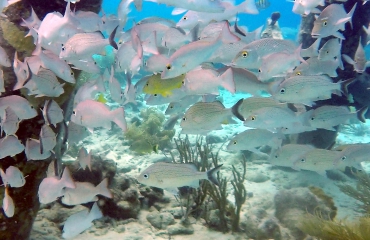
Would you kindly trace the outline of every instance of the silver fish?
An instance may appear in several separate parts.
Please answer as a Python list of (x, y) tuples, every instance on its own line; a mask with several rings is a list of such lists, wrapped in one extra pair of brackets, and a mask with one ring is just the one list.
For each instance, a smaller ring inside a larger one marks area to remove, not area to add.
[(86, 127), (79, 125), (73, 122), (69, 122), (68, 127), (68, 142), (70, 145), (75, 144), (84, 139), (88, 136), (90, 135), (90, 133), (87, 129)]
[(65, 188), (63, 191), (62, 203), (66, 204), (67, 205), (74, 205), (86, 203), (94, 201), (97, 201), (98, 199), (96, 195), (102, 195), (109, 198), (112, 198), (113, 196), (111, 192), (108, 188), (108, 179), (106, 178), (101, 181), (102, 182), (95, 187), (94, 185), (88, 182), (75, 182), (75, 188)]
[(236, 55), (232, 61), (232, 65), (240, 68), (257, 69), (259, 68), (263, 57), (273, 53), (286, 51), (288, 53), (293, 53), (295, 48), (297, 48), (295, 43), (291, 41), (287, 40), (267, 38), (263, 38), (252, 42), (248, 44)]
[(313, 110), (309, 110), (312, 112), (308, 116), (308, 124), (313, 127), (317, 128), (328, 129), (326, 130), (337, 131), (332, 127), (342, 124), (348, 124), (351, 120), (355, 120), (357, 119), (363, 122), (366, 122), (365, 115), (368, 109), (367, 107), (362, 107), (359, 111), (355, 112), (351, 112), (347, 106), (335, 106), (325, 105), (320, 107)]
[(63, 113), (63, 111), (59, 106), (54, 100), (46, 100), (42, 111), (43, 116), (46, 124), (50, 125), (50, 124), (54, 125), (55, 128), (56, 126), (56, 124), (62, 122), (64, 118)]
[(196, 188), (199, 187), (199, 180), (203, 179), (207, 179), (216, 185), (219, 185), (216, 175), (220, 169), (222, 165), (219, 165), (212, 169), (206, 172), (199, 172), (194, 164), (179, 164), (171, 163), (159, 162), (153, 164), (141, 172), (137, 179), (139, 183), (150, 186), (164, 189), (169, 190), (173, 190), (179, 187), (188, 186)]
[(76, 187), (70, 172), (68, 168), (66, 167), (65, 167), (61, 178), (59, 179), (55, 176), (44, 178), (41, 182), (39, 186), (38, 192), (39, 202), (45, 204), (50, 203), (54, 201), (59, 197), (63, 195), (63, 188), (67, 187), (70, 188), (74, 188)]
[(27, 156), (27, 161), (34, 160), (42, 160), (46, 159), (51, 156), (51, 152), (49, 151), (45, 151), (42, 153), (40, 152), (41, 146), (39, 145), (41, 145), (39, 140), (31, 138), (28, 138), (26, 142), (25, 150), (26, 158)]
[(40, 153), (42, 154), (45, 152), (52, 151), (54, 148), (56, 144), (56, 136), (54, 132), (50, 127), (49, 125), (45, 124), (41, 127), (40, 136)]
[(314, 147), (310, 145), (296, 144), (287, 144), (283, 146), (282, 146), (279, 150), (272, 154), (270, 158), (270, 163), (273, 165), (293, 168), (296, 161), (300, 159), (309, 151), (313, 150), (315, 148)]
[(76, 33), (73, 37), (69, 38), (67, 42), (63, 45), (60, 52), (59, 57), (63, 59), (80, 59), (83, 57), (90, 57), (94, 54), (98, 54), (98, 53), (102, 52), (105, 46), (110, 45), (116, 49), (118, 49), (118, 47), (114, 40), (114, 39), (118, 25), (111, 34), (108, 39), (104, 39), (101, 33)]
[(13, 110), (9, 107), (7, 107), (4, 111), (4, 116), (1, 116), (1, 128), (3, 132), (7, 135), (15, 135), (19, 127), (19, 119), (18, 117)]
[(81, 147), (78, 153), (78, 155), (77, 160), (81, 168), (85, 170), (88, 167), (91, 172), (91, 164), (92, 154), (91, 149), (89, 153), (87, 151), (84, 147)]
[(266, 145), (271, 147), (276, 150), (276, 149), (280, 148), (283, 138), (284, 140), (284, 135), (276, 133), (271, 132), (263, 129), (249, 129), (238, 134), (232, 138), (227, 146), (227, 150), (247, 150), (257, 154), (261, 155), (265, 154), (256, 148)]
[(232, 112), (236, 117), (242, 121), (243, 121), (252, 115), (252, 113), (259, 109), (266, 107), (288, 108), (287, 104), (283, 103), (280, 103), (274, 99), (270, 97), (249, 97), (251, 98), (241, 99), (232, 107)]
[(45, 96), (52, 97), (58, 97), (65, 92), (63, 88), (64, 84), (60, 84), (56, 76), (52, 71), (47, 69), (41, 68), (37, 74), (32, 74), (32, 71), (29, 71), (30, 75), (30, 79), (23, 87), (28, 89), (29, 91), (29, 95), (33, 95), (37, 94), (36, 97), (41, 97)]
[(345, 39), (344, 37), (338, 30), (345, 30), (345, 25), (348, 21), (352, 25), (352, 16), (356, 8), (357, 4), (356, 2), (348, 14), (346, 13), (343, 4), (331, 4), (326, 7), (316, 19), (311, 33), (312, 37), (317, 38), (322, 38), (330, 36), (334, 36), (341, 39)]
[(209, 131), (222, 129), (221, 124), (225, 123), (231, 123), (231, 113), (230, 109), (226, 109), (220, 101), (210, 102), (211, 103), (204, 102), (200, 102), (196, 103), (187, 110), (184, 115), (181, 121), (180, 125), (182, 129), (182, 133), (187, 134), (205, 134), (209, 132)]
[(75, 108), (71, 117), (71, 121), (77, 124), (87, 127), (91, 131), (97, 127), (103, 127), (111, 130), (111, 121), (115, 122), (124, 132), (127, 130), (127, 122), (126, 124), (124, 109), (121, 107), (116, 109), (112, 111), (104, 104), (96, 101), (90, 100), (85, 100), (77, 104)]
[(103, 215), (96, 202), (94, 204), (90, 211), (86, 210), (81, 211), (69, 216), (64, 224), (62, 237), (65, 238), (73, 238), (77, 236), (84, 231), (92, 226), (92, 221), (99, 218), (103, 217)]
[(313, 102), (318, 100), (322, 100), (331, 98), (331, 93), (341, 95), (341, 91), (345, 92), (346, 87), (350, 82), (350, 81), (334, 83), (333, 84), (332, 79), (324, 75), (312, 76), (304, 76), (294, 76), (286, 79), (279, 84), (272, 90), (272, 94), (274, 98), (278, 100), (283, 102), (296, 103), (300, 103), (304, 104), (308, 106), (312, 106)]
[(9, 183), (10, 187), (20, 187), (24, 186), (26, 182), (22, 172), (19, 169), (19, 168), (13, 166), (9, 166), (6, 170), (5, 174), (4, 172), (1, 168), (0, 171), (2, 180), (5, 186), (6, 187)]
[(29, 119), (33, 118), (38, 115), (37, 114), (37, 113), (33, 106), (26, 99), (21, 97), (17, 95), (12, 95), (0, 98), (0, 112), (4, 111), (7, 107), (9, 107), (13, 110), (20, 120)]
[(321, 175), (326, 176), (326, 171), (336, 169), (334, 162), (342, 154), (338, 151), (334, 151), (323, 149), (314, 149), (309, 151), (305, 154), (299, 159), (295, 161), (293, 168), (297, 170), (301, 170), (301, 169), (305, 170), (314, 171)]
[(13, 199), (10, 197), (8, 187), (5, 188), (4, 196), (3, 200), (2, 207), (6, 216), (6, 217), (10, 218), (14, 216), (15, 207)]
[(183, 46), (177, 50), (174, 54), (172, 54), (167, 65), (163, 67), (163, 71), (160, 78), (164, 79), (178, 76), (191, 70), (195, 68), (210, 58), (215, 50), (220, 47), (224, 43), (238, 42), (240, 39), (230, 32), (228, 22), (225, 21), (221, 32), (216, 40), (211, 39), (211, 40), (202, 39), (197, 41), (192, 42)]
[(353, 65), (354, 71), (356, 71), (358, 73), (362, 73), (367, 69), (365, 68), (370, 67), (370, 61), (366, 61), (366, 57), (364, 48), (363, 47), (361, 42), (361, 38), (360, 38), (357, 50), (356, 51), (353, 59), (347, 55), (346, 54), (342, 54), (342, 56), (346, 62), (352, 65)]
[(336, 71), (338, 67), (342, 64), (342, 61), (340, 61), (338, 56), (336, 59), (324, 60), (322, 61), (315, 57), (312, 57), (308, 59), (307, 58), (306, 63), (302, 63), (295, 68), (292, 73), (289, 73), (288, 76), (305, 75), (319, 75), (326, 74), (331, 77), (337, 77), (338, 75)]
[(23, 145), (15, 136), (11, 135), (5, 137), (0, 139), (0, 159), (2, 159), (8, 156), (14, 156), (20, 153), (25, 149)]

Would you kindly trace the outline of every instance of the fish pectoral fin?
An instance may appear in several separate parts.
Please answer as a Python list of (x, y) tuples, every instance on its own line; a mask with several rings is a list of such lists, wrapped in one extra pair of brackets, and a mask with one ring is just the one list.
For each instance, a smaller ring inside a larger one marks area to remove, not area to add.
[(176, 188), (165, 188), (164, 190), (172, 194), (173, 195), (178, 195), (178, 189)]
[(199, 186), (199, 180), (197, 180), (199, 179), (195, 180), (189, 183), (189, 187), (198, 188)]
[(325, 177), (327, 177), (326, 172), (326, 170), (319, 170), (315, 172), (317, 172), (317, 173)]

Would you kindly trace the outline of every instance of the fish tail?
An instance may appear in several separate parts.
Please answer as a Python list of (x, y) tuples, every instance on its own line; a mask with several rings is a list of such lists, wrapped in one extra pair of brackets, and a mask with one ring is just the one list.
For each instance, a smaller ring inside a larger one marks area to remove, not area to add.
[(3, 185), (6, 187), (8, 183), (6, 175), (2, 168), (0, 168), (0, 175), (3, 182)]
[(216, 185), (219, 186), (219, 180), (218, 182), (217, 177), (216, 175), (220, 169), (223, 165), (222, 163), (221, 165), (219, 165), (212, 169), (208, 171), (207, 172), (207, 176), (209, 181), (210, 181)]
[(352, 83), (356, 81), (356, 78), (352, 78), (341, 82), (340, 85), (341, 83), (341, 90), (345, 96), (348, 96), (348, 86)]
[(357, 117), (360, 121), (364, 123), (366, 122), (366, 118), (365, 116), (368, 110), (368, 108), (369, 107), (365, 106), (363, 107), (359, 110), (357, 112)]
[(63, 173), (61, 180), (62, 181), (64, 186), (70, 188), (76, 188), (76, 186), (69, 170), (68, 167), (65, 167)]
[(105, 180), (104, 178), (100, 184), (96, 186), (98, 194), (102, 195), (109, 198), (112, 198), (113, 196), (111, 192), (108, 188), (108, 180), (106, 177)]
[(113, 111), (112, 112), (113, 116), (113, 120), (111, 121), (115, 122), (125, 133), (127, 130), (127, 123), (125, 117), (124, 109), (121, 107)]
[(245, 13), (254, 14), (258, 14), (259, 12), (256, 5), (255, 0), (245, 0), (244, 2), (239, 5), (239, 9), (240, 9)]
[(240, 99), (234, 106), (232, 106), (231, 110), (235, 117), (236, 117), (242, 121), (245, 121), (245, 118), (241, 115), (239, 111), (239, 107), (243, 102), (244, 99)]
[(116, 27), (112, 32), (109, 37), (109, 44), (117, 50), (118, 50), (118, 48), (117, 44), (114, 40), (118, 26), (116, 26)]
[(347, 16), (350, 17), (349, 23), (350, 23), (352, 29), (353, 29), (352, 18), (353, 15), (357, 5), (357, 2), (356, 2), (349, 13), (348, 12)]
[(103, 215), (98, 205), (97, 206), (97, 202), (96, 201), (90, 211), (88, 216), (91, 221), (103, 217)]
[(199, 22), (192, 30), (191, 29), (188, 35), (189, 36), (189, 40), (192, 42), (198, 40)]
[(231, 93), (234, 94), (236, 90), (235, 88), (235, 84), (234, 79), (233, 72), (231, 68), (228, 68), (221, 76), (220, 74), (221, 86), (227, 90)]
[(224, 43), (232, 43), (236, 42), (240, 40), (240, 38), (235, 35), (231, 32), (229, 27), (229, 23), (228, 21), (224, 21), (224, 25), (219, 36), (218, 37), (216, 41), (217, 42), (221, 40)]

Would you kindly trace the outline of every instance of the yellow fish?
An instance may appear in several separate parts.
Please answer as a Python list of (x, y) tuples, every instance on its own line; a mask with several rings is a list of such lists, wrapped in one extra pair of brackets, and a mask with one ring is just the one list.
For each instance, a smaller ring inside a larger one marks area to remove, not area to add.
[(159, 94), (163, 96), (163, 97), (167, 97), (172, 95), (172, 91), (175, 89), (181, 88), (184, 83), (185, 74), (172, 78), (166, 79), (161, 79), (161, 74), (155, 74), (153, 75), (148, 77), (145, 85), (143, 88), (143, 92), (147, 94)]
[(96, 98), (95, 100), (99, 102), (104, 103), (104, 104), (107, 103), (107, 99), (103, 96), (105, 95), (101, 93), (99, 93)]

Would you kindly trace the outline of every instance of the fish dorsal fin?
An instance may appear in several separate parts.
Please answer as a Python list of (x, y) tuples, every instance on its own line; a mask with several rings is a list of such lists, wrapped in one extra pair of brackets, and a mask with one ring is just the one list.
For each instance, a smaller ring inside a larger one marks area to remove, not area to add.
[(170, 13), (173, 15), (178, 15), (184, 13), (188, 11), (187, 9), (179, 8), (174, 8), (172, 12)]

